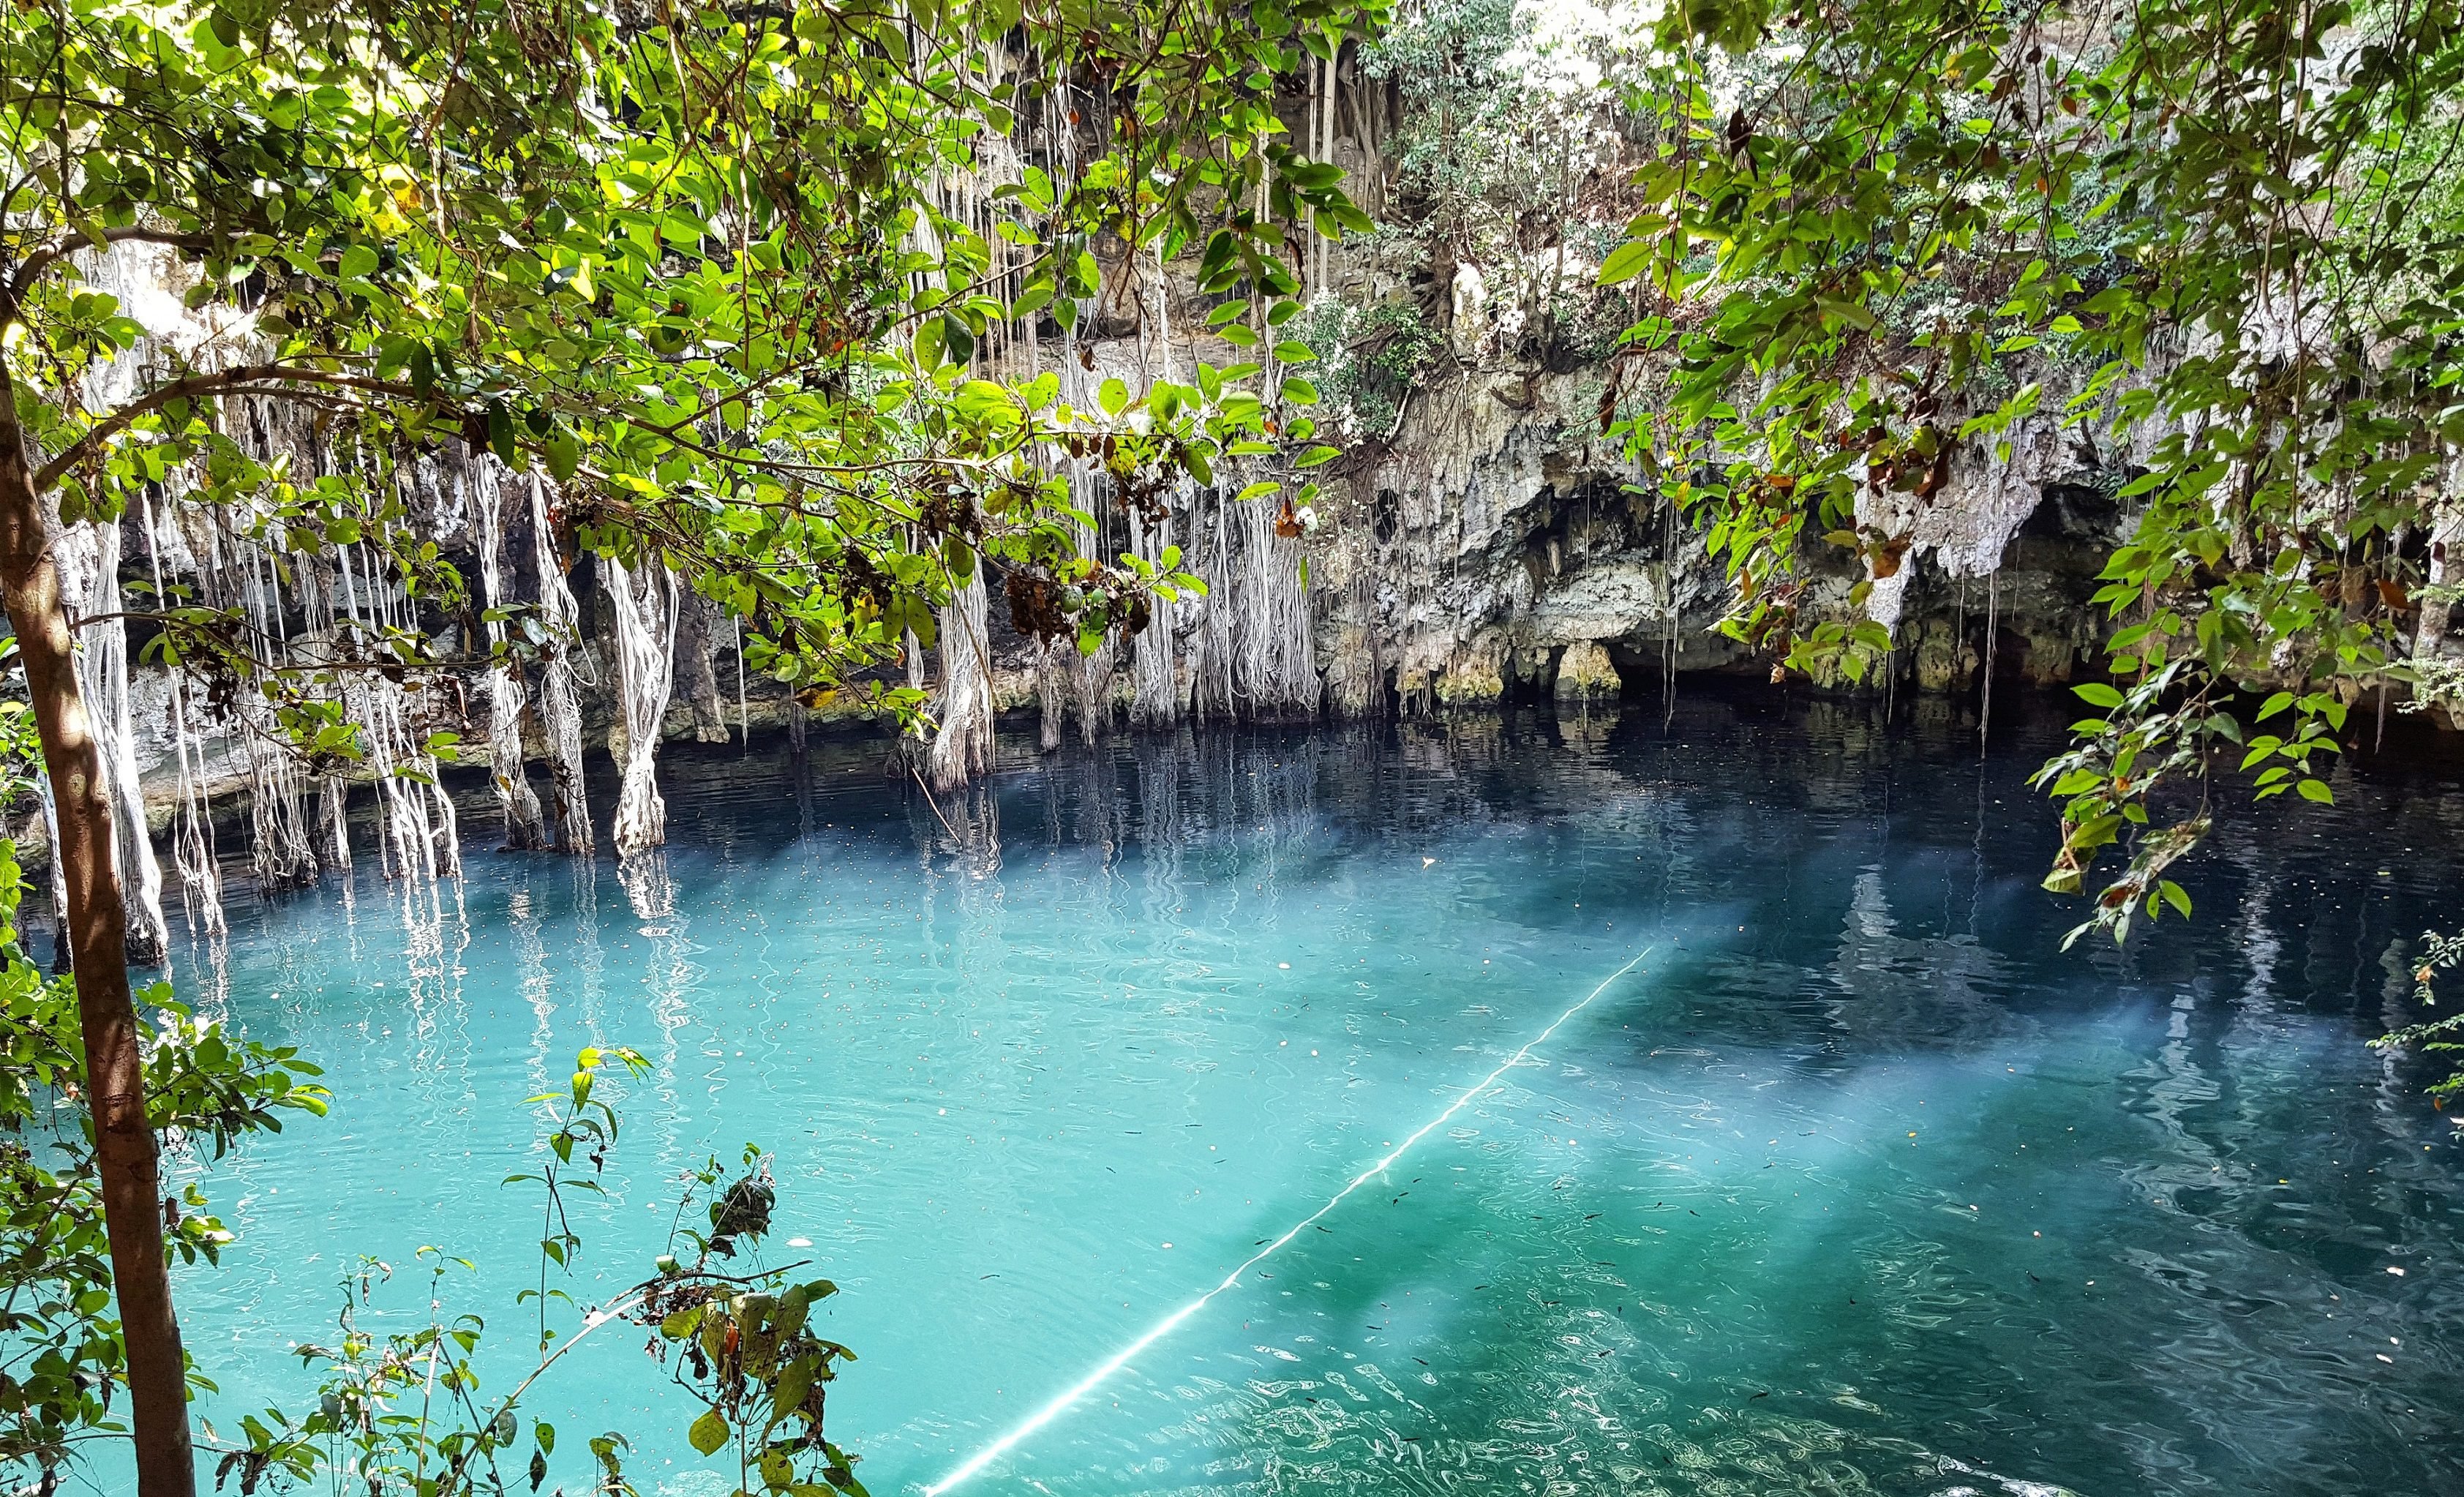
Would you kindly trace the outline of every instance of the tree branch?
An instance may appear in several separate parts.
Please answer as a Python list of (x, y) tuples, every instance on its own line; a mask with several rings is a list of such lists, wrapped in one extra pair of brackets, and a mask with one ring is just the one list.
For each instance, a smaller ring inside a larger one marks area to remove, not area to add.
[[(0, 296), (0, 313), (13, 312), (33, 287), (36, 279), (56, 261), (94, 242), (95, 232), (80, 231), (57, 238), (33, 252), (19, 266)], [(213, 236), (206, 234), (186, 234), (139, 227), (128, 227), (99, 230), (100, 239), (105, 245), (125, 242), (156, 243), (186, 249), (205, 250), (213, 247)]]
[(254, 387), (269, 384), (293, 383), (351, 388), (394, 397), (421, 399), (420, 393), (410, 385), (367, 377), (276, 363), (246, 365), (185, 377), (112, 412), (33, 475), (36, 493), (47, 492), (103, 442), (149, 413), (177, 399), (227, 393), (278, 395), (282, 390)]

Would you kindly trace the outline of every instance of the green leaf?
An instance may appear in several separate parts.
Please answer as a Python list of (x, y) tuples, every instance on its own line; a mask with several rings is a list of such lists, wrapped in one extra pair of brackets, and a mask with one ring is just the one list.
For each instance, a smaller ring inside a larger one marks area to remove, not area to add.
[(352, 244), (344, 250), (340, 259), (339, 274), (343, 279), (363, 279), (374, 274), (380, 266), (380, 256), (375, 248), (363, 244)]
[(695, 1450), (705, 1456), (712, 1455), (727, 1443), (730, 1437), (730, 1427), (727, 1420), (714, 1408), (707, 1411), (693, 1422), (689, 1432), (689, 1440)]
[(561, 483), (570, 481), (580, 467), (581, 455), (579, 445), (572, 434), (560, 429), (549, 436), (543, 444), (543, 455), (551, 474)]
[(1129, 394), (1126, 385), (1120, 378), (1107, 378), (1098, 388), (1098, 403), (1107, 414), (1117, 417), (1126, 409), (1129, 403)]
[(1298, 340), (1285, 340), (1277, 343), (1274, 348), (1275, 357), (1285, 363), (1303, 363), (1314, 362), (1317, 357), (1308, 344)]
[(2123, 704), (2124, 699), (2123, 693), (2111, 686), (2101, 683), (2087, 683), (2074, 687), (2075, 694), (2094, 706), (2108, 709), (2118, 708)]
[(1614, 287), (1631, 280), (1646, 268), (1656, 244), (1643, 241), (1628, 241), (1613, 250), (1600, 268), (1597, 283), (1603, 287)]
[(2299, 782), (2298, 791), (2303, 798), (2316, 803), (2334, 804), (2334, 797), (2331, 789), (2324, 782), (2315, 779), (2304, 779)]

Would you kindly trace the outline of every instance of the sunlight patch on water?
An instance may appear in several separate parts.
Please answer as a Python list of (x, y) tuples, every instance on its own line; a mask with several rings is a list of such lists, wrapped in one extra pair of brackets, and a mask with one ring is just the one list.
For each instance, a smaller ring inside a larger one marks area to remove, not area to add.
[(1238, 1285), (1247, 1270), (1270, 1257), (1336, 1208), (1365, 1183), (1385, 1174), (1426, 1135), (1441, 1127), (1549, 1040), (1557, 1030), (1641, 963), (1655, 948), (1647, 947), (1571, 1006), (1491, 1071), (1312, 1212), (1239, 1266), (1213, 1288), (1179, 1308), (1009, 1432), (976, 1453), (943, 1479), (924, 1488), (925, 1497), (935, 1497), (962, 1483), (1054, 1420), (1217, 1297)]

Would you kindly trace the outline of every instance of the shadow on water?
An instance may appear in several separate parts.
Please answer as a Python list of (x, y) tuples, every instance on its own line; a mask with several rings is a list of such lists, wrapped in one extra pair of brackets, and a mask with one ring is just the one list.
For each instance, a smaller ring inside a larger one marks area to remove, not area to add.
[[(831, 1406), (876, 1493), (933, 1482), (1295, 1221), (1648, 942), (1665, 953), (1357, 1197), (966, 1488), (994, 1492), (2337, 1493), (2433, 1491), (2457, 1475), (2464, 1152), (2419, 1096), (2426, 1073), (2361, 1043), (2409, 1017), (2409, 942), (2449, 917), (2464, 819), (2455, 784), (2393, 762), (2338, 782), (2338, 806), (2232, 809), (2189, 880), (2199, 919), (2061, 954), (2076, 909), (2037, 889), (2056, 838), (2026, 776), (2059, 738), (2059, 704), (2000, 715), (1992, 753), (1928, 703), (1886, 725), (1864, 706), (1702, 692), (1644, 712), (1485, 717), (1351, 732), (1232, 731), (1126, 738), (1045, 758), (1006, 746), (990, 785), (937, 799), (889, 769), (881, 743), (817, 740), (808, 756), (680, 747), (664, 766), (676, 845), (623, 867), (474, 854), (468, 883), (434, 896), (368, 880), (238, 910), (222, 979), (233, 1016), (330, 1060), (342, 1107), (211, 1181), (243, 1235), (223, 1275), (186, 1284), (200, 1353), (240, 1407), (297, 1390), (268, 1342), (307, 1333), (341, 1254), (406, 1251), (440, 1220), (482, 1241), (483, 1286), (524, 1263), (493, 1184), (537, 1126), (501, 1106), (583, 1042), (621, 1039), (653, 1054), (586, 1283), (618, 1284), (683, 1163), (758, 1136), (778, 1150), (783, 1201), (843, 1287), (831, 1331), (864, 1354)], [(638, 1430), (661, 1491), (707, 1488), (639, 1368), (584, 1374), (574, 1419)]]

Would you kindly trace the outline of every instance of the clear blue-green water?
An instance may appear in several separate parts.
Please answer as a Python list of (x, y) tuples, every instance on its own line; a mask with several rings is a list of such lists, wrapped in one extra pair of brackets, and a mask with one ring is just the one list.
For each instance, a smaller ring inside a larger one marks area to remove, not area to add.
[[(2233, 821), (2198, 868), (2199, 920), (2127, 949), (2057, 950), (2076, 911), (2037, 890), (2052, 831), (2023, 782), (2047, 739), (2021, 724), (1986, 763), (1947, 725), (1701, 699), (1570, 731), (1523, 717), (1370, 735), (1221, 735), (1004, 760), (992, 794), (932, 806), (884, 773), (878, 745), (818, 747), (800, 781), (781, 751), (676, 753), (665, 768), (675, 845), (631, 867), (485, 854), (439, 896), (369, 878), (240, 910), (220, 978), (181, 966), (253, 1035), (297, 1045), (328, 1068), (335, 1110), (207, 1173), (237, 1243), (178, 1284), (191, 1352), (222, 1386), (209, 1418), (314, 1398), (289, 1347), (323, 1337), (358, 1254), (392, 1263), (378, 1327), (424, 1319), (423, 1244), (474, 1260), (446, 1282), (447, 1310), (487, 1316), (499, 1385), (529, 1340), (538, 1198), (500, 1179), (530, 1162), (546, 1123), (522, 1098), (560, 1084), (582, 1045), (636, 1046), (656, 1073), (617, 1090), (625, 1125), (570, 1291), (604, 1299), (649, 1271), (688, 1167), (753, 1141), (773, 1152), (781, 1199), (769, 1262), (809, 1258), (841, 1286), (825, 1332), (861, 1354), (830, 1397), (831, 1429), (883, 1497), (933, 1483), (1310, 1211), (1641, 951), (1652, 955), (1403, 1159), (961, 1490), (991, 1492), (2011, 1493), (2431, 1493), (2464, 1473), (2464, 1152), (2419, 1094), (2425, 1076), (2362, 1045), (2409, 1011), (2408, 941), (2453, 910), (2464, 795), (2392, 775), (2344, 785), (2339, 809)], [(583, 1434), (625, 1432), (645, 1491), (718, 1492), (635, 1329), (612, 1326), (563, 1362), (528, 1409), (564, 1431), (557, 1485), (588, 1487)]]

